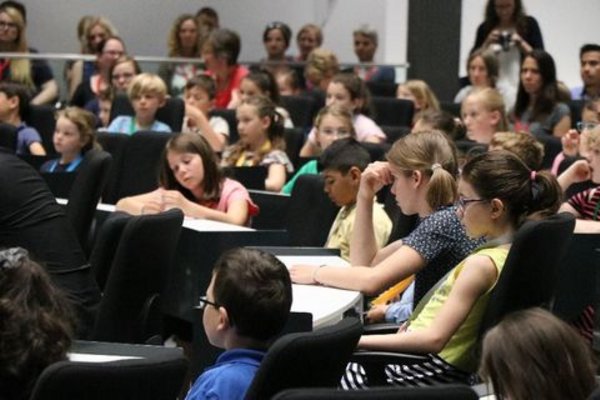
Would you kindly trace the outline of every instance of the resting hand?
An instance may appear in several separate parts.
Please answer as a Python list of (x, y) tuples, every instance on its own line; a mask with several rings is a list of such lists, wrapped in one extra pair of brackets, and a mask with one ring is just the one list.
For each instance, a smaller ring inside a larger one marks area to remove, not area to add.
[(564, 155), (572, 157), (577, 155), (580, 141), (580, 137), (579, 133), (575, 130), (571, 129), (564, 135), (561, 138), (562, 147)]
[[(193, 203), (184, 197), (185, 196), (176, 190), (162, 190), (162, 200), (163, 210), (166, 211), (175, 208), (181, 209), (186, 216), (190, 216), (192, 212)], [(198, 217), (197, 215), (194, 216)]]
[(385, 316), (387, 309), (390, 306), (386, 304), (382, 304), (380, 305), (376, 305), (372, 307), (368, 311), (365, 316), (365, 322), (370, 324), (374, 323), (385, 322)]
[(359, 196), (368, 199), (372, 199), (375, 195), (382, 187), (393, 183), (393, 176), (388, 162), (377, 161), (368, 165), (361, 176), (359, 191)]
[(293, 283), (304, 284), (314, 284), (316, 283), (314, 279), (315, 271), (320, 267), (313, 265), (293, 265), (289, 270), (290, 276)]
[(569, 168), (562, 173), (568, 180), (571, 184), (573, 183), (584, 182), (592, 178), (592, 170), (587, 160), (578, 160), (572, 164)]

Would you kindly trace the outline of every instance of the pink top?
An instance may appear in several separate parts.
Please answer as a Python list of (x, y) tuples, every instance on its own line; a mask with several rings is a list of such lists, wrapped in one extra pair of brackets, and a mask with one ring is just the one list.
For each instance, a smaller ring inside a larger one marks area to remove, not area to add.
[[(382, 141), (386, 141), (386, 135), (376, 123), (370, 118), (362, 114), (359, 114), (354, 117), (354, 121), (353, 121), (356, 134), (357, 141), (362, 142), (366, 141), (368, 138), (372, 138), (374, 137), (379, 139)], [(313, 127), (310, 132), (308, 136), (308, 140), (312, 143), (316, 143), (315, 130), (317, 130)]]
[(225, 178), (223, 182), (221, 193), (218, 203), (213, 202), (202, 204), (207, 207), (223, 212), (227, 212), (229, 206), (233, 201), (240, 200), (245, 200), (248, 204), (248, 217), (247, 224), (249, 223), (252, 217), (258, 214), (259, 208), (252, 200), (246, 188), (240, 182), (227, 178)]

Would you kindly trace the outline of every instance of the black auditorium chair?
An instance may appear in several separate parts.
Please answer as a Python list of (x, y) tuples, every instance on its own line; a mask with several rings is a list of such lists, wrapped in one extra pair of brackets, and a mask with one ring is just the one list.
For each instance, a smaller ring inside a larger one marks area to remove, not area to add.
[(109, 188), (111, 192), (107, 193), (104, 200), (108, 203), (115, 203), (121, 198), (148, 192), (158, 188), (158, 173), (160, 162), (166, 143), (175, 134), (170, 134), (140, 131), (129, 137), (126, 141), (119, 159), (117, 159), (115, 167), (111, 173), (111, 180)]
[(247, 400), (270, 398), (277, 393), (285, 389), (303, 387), (333, 387), (337, 386), (350, 356), (354, 350), (362, 332), (362, 324), (357, 318), (346, 318), (336, 324), (310, 332), (288, 334), (281, 337), (271, 346), (266, 354), (246, 395)]
[(371, 95), (378, 97), (396, 97), (397, 84), (392, 82), (387, 82), (367, 81), (366, 84), (368, 88)]
[(273, 400), (349, 400), (365, 400), (369, 399), (388, 400), (395, 400), (399, 399), (408, 400), (475, 400), (479, 399), (478, 394), (470, 387), (466, 385), (456, 384), (427, 387), (380, 387), (370, 388), (366, 390), (357, 390), (345, 391), (340, 389), (326, 388), (312, 388), (288, 389), (277, 394)]
[(56, 154), (53, 144), (53, 133), (54, 135), (56, 121), (55, 116), (55, 107), (48, 105), (30, 105), (27, 113), (25, 119), (26, 124), (36, 129), (42, 138), (42, 143), (48, 155), (52, 155)]
[(386, 135), (386, 141), (391, 144), (392, 144), (399, 139), (405, 136), (411, 132), (410, 126), (388, 126), (384, 125), (380, 127)]
[(399, 126), (411, 126), (414, 112), (414, 104), (411, 100), (393, 98), (393, 97), (374, 97), (372, 99), (372, 103), (374, 110), (374, 118), (373, 118), (378, 125)]
[(461, 116), (461, 103), (447, 102), (440, 102), (440, 107), (443, 111), (447, 112), (455, 117), (460, 118)]
[(367, 150), (368, 153), (372, 162), (379, 161), (385, 161), (385, 155), (390, 147), (389, 143), (379, 143), (361, 142), (360, 145)]
[(259, 214), (253, 217), (251, 225), (253, 229), (286, 229), (285, 218), (288, 211), (290, 196), (284, 194), (266, 191), (249, 189), (251, 200), (258, 206), (260, 210)]
[(307, 174), (299, 177), (296, 181), (290, 198), (286, 220), (286, 224), (289, 236), (290, 245), (297, 246), (324, 246), (330, 229), (339, 209), (328, 197), (323, 191), (324, 181), (322, 175), (311, 175)]
[(298, 165), (299, 158), (299, 154), (302, 147), (304, 145), (305, 137), (303, 129), (298, 127), (296, 128), (286, 128), (284, 131), (284, 137), (286, 146), (285, 151), (288, 157), (294, 166)]
[(558, 154), (562, 151), (562, 146), (561, 139), (552, 135), (544, 134), (533, 135), (539, 142), (543, 144), (544, 148), (544, 156), (542, 162), (542, 169), (547, 169), (551, 168), (553, 161)]
[(572, 100), (567, 103), (569, 107), (571, 116), (571, 126), (574, 130), (576, 127), (577, 123), (581, 121), (581, 116), (585, 102), (584, 100)]
[[(559, 267), (566, 254), (573, 232), (575, 221), (573, 215), (562, 213), (542, 220), (527, 221), (517, 232), (500, 276), (491, 294), (480, 326), (478, 342), (480, 346), (484, 333), (497, 324), (506, 314), (523, 309), (538, 306), (550, 308), (556, 291)], [(424, 358), (420, 355), (388, 352), (356, 351), (353, 356), (353, 360), (365, 368), (369, 386), (385, 385), (387, 380), (384, 370), (387, 364), (398, 364), (408, 369), (412, 364), (423, 362)], [(395, 327), (387, 333), (398, 331)], [(384, 333), (380, 331), (371, 333)]]
[(237, 124), (236, 111), (233, 109), (214, 109), (209, 113), (213, 116), (217, 116), (221, 117), (226, 120), (229, 126), (229, 138), (228, 143), (232, 144), (238, 141), (239, 135), (237, 128)]
[[(156, 117), (157, 120), (170, 126), (172, 132), (181, 132), (183, 119), (185, 112), (185, 105), (182, 99), (170, 97), (166, 99), (165, 104), (157, 110)], [(114, 99), (111, 108), (110, 121), (121, 115), (133, 116), (135, 113), (130, 101), (126, 94), (117, 94)]]
[(106, 282), (95, 325), (92, 336), (92, 340), (128, 343), (143, 343), (154, 336), (161, 333), (160, 297), (170, 276), (183, 219), (183, 213), (178, 208), (155, 215), (145, 215), (132, 217), (123, 229)]
[[(50, 365), (42, 373), (34, 386), (30, 400), (80, 399), (95, 400), (103, 400), (107, 399), (116, 400), (152, 400), (175, 399), (182, 388), (188, 365), (188, 361), (179, 349), (171, 349), (162, 347), (155, 350), (156, 354), (151, 356), (111, 361), (96, 362), (74, 361), (61, 361)], [(147, 347), (146, 352), (155, 348)]]
[(120, 134), (104, 132), (97, 132), (96, 135), (97, 139), (103, 150), (111, 154), (113, 158), (104, 190), (102, 194), (102, 202), (112, 204), (116, 203), (118, 194), (118, 187), (119, 171), (121, 171), (125, 149), (128, 143), (130, 136), (125, 134)]
[(291, 96), (281, 96), (281, 106), (288, 111), (295, 127), (307, 129), (306, 128), (312, 127), (317, 110), (315, 100), (313, 97), (300, 95), (295, 95)]
[(17, 148), (17, 140), (18, 134), (17, 129), (14, 125), (4, 123), (0, 123), (0, 147), (7, 148), (15, 152)]
[(243, 167), (229, 166), (224, 168), (225, 174), (231, 177), (239, 182), (248, 189), (261, 190), (265, 190), (265, 181), (269, 172), (265, 166), (253, 166)]
[(87, 152), (79, 167), (69, 194), (66, 212), (68, 218), (74, 228), (82, 248), (89, 254), (89, 247), (90, 230), (92, 223), (100, 197), (106, 183), (110, 166), (112, 161), (112, 156), (108, 153), (101, 150), (94, 149)]

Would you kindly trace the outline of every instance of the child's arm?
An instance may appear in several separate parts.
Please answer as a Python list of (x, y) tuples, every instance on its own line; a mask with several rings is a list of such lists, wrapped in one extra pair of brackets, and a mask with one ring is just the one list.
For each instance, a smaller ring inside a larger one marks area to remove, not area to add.
[(375, 236), (373, 222), (373, 205), (375, 194), (384, 186), (393, 182), (393, 178), (387, 162), (376, 162), (370, 164), (364, 171), (361, 176), (360, 186), (357, 196), (356, 213), (353, 232), (351, 237), (350, 246), (350, 261), (352, 265), (372, 265), (373, 260), (378, 252), (378, 248)]
[(158, 189), (148, 193), (123, 198), (116, 203), (116, 211), (123, 211), (133, 215), (156, 214), (164, 211), (162, 203), (162, 189)]
[(581, 214), (572, 206), (567, 202), (563, 202), (565, 203), (562, 203), (559, 209), (559, 212), (564, 212), (569, 213), (573, 215), (577, 218), (581, 218)]
[(276, 163), (273, 163), (268, 166), (268, 172), (267, 177), (265, 180), (265, 188), (267, 191), (278, 192), (280, 191), (285, 183), (287, 177), (286, 172), (285, 165)]
[(185, 104), (185, 115), (189, 118), (190, 128), (196, 128), (206, 139), (215, 152), (222, 152), (227, 143), (226, 136), (221, 133), (214, 130), (210, 124), (209, 120), (203, 112), (195, 107)]
[(580, 182), (584, 182), (590, 179), (592, 173), (589, 164), (586, 160), (577, 160), (564, 171), (557, 179), (560, 186), (563, 191), (566, 191), (572, 184)]
[(310, 139), (310, 134), (309, 136), (301, 149), (299, 153), (300, 157), (312, 157), (318, 155), (320, 151), (320, 147), (314, 142)]
[(46, 152), (44, 148), (40, 142), (35, 141), (30, 144), (28, 148), (30, 153), (30, 154), (38, 156), (45, 156)]
[(193, 202), (187, 199), (177, 190), (164, 190), (162, 197), (164, 211), (173, 208), (180, 208), (187, 217), (199, 218), (203, 218), (238, 225), (244, 225), (248, 217), (248, 202), (244, 199), (236, 199), (231, 201), (228, 205), (226, 212), (212, 209)]
[(497, 272), (492, 260), (487, 256), (473, 255), (466, 260), (463, 269), (457, 278), (447, 300), (441, 308), (439, 313), (428, 328), (404, 331), (386, 335), (362, 335), (357, 347), (361, 349), (404, 352), (427, 353), (439, 353), (466, 319), (475, 303), (493, 284), (497, 277)]

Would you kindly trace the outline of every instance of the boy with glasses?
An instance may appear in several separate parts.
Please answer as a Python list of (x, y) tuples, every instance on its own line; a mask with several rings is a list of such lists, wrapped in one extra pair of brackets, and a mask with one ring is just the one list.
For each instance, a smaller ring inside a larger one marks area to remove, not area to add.
[(211, 281), (204, 297), (200, 299), (199, 308), (203, 309), (203, 325), (209, 341), (212, 345), (227, 350), (218, 357), (215, 365), (207, 369), (196, 381), (186, 396), (186, 400), (215, 399), (243, 399), (270, 344), (279, 335), (287, 321), (292, 303), (292, 294), (291, 281), (286, 267), (272, 255), (258, 250), (238, 248), (224, 253), (215, 264)]

